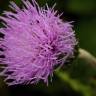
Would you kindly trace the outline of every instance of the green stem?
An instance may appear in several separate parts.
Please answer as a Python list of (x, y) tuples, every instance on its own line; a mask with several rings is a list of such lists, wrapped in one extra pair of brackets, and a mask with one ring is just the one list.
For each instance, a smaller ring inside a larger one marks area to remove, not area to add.
[(93, 94), (91, 90), (92, 90), (90, 86), (82, 84), (82, 83), (77, 80), (71, 78), (69, 74), (67, 73), (69, 72), (63, 72), (59, 70), (56, 70), (55, 73), (57, 76), (58, 77), (62, 80), (61, 81), (66, 83), (74, 90), (81, 93), (83, 96), (93, 96)]
[(95, 57), (89, 52), (85, 50), (80, 48), (79, 50), (79, 54), (78, 58), (85, 60), (87, 63), (94, 67), (96, 67), (96, 57)]
[[(91, 90), (93, 89), (90, 87), (90, 86), (82, 84), (80, 81), (76, 80), (71, 78), (68, 72), (64, 72), (63, 70), (63, 72), (58, 69), (55, 71), (55, 73), (61, 80), (62, 81), (70, 85), (70, 87), (74, 89), (74, 90), (82, 93), (83, 95), (84, 96), (94, 96), (91, 94), (93, 94)], [(96, 59), (92, 54), (85, 50), (80, 48), (79, 50), (79, 54), (78, 58), (83, 59), (84, 60), (92, 66), (94, 67), (95, 66), (96, 68)]]

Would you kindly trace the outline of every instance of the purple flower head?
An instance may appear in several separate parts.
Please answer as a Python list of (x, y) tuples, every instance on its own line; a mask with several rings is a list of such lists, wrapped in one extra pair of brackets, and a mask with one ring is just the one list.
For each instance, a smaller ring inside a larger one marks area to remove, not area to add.
[[(3, 22), (4, 27), (0, 29), (0, 33), (4, 34), (4, 38), (0, 38), (0, 56), (2, 55), (6, 56), (4, 58), (0, 58), (0, 62), (7, 65), (1, 73), (0, 75), (6, 76), (5, 81), (8, 85), (23, 84), (32, 84), (42, 80), (46, 83), (48, 83), (48, 77), (50, 76), (52, 77), (53, 70), (54, 70), (56, 65), (61, 66), (65, 63), (68, 58), (73, 57), (74, 57), (74, 48), (77, 43), (74, 32), (72, 29), (72, 25), (68, 22), (64, 22), (60, 19), (60, 15), (57, 14), (57, 11), (54, 11), (54, 6), (50, 9), (46, 4), (46, 8), (44, 7), (39, 7), (38, 3), (34, 0), (31, 3), (27, 0), (22, 0), (23, 4), (22, 8), (20, 8), (13, 2), (12, 1), (10, 6), (13, 10), (13, 12), (7, 11), (3, 12), (4, 16), (0, 16), (0, 18)], [(58, 58), (61, 56), (63, 58)]]

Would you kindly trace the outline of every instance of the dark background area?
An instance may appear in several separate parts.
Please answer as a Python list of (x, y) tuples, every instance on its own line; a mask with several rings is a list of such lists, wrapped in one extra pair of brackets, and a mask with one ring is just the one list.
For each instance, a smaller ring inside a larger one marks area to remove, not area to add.
[[(37, 84), (31, 85), (24, 85), (8, 86), (4, 83), (3, 78), (0, 78), (0, 96), (96, 96), (96, 68), (93, 67), (88, 64), (82, 60), (78, 59), (77, 59), (69, 66), (65, 67), (60, 74), (60, 76), (57, 76), (55, 73), (52, 81), (51, 83), (49, 78), (49, 85), (44, 84), (41, 82)], [(75, 32), (76, 32), (80, 47), (85, 49), (89, 51), (95, 56), (96, 56), (96, 0), (37, 0), (40, 5), (40, 6), (44, 6), (46, 1), (51, 8), (54, 3), (56, 3), (57, 4), (55, 8), (57, 11), (58, 9), (58, 13), (60, 13), (64, 12), (63, 16), (62, 14), (62, 19), (65, 20), (70, 21), (74, 21), (74, 24), (73, 22)], [(9, 10), (8, 6), (10, 1), (10, 0), (0, 0), (0, 13), (1, 15), (4, 10)], [(21, 0), (11, 0), (12, 1), (16, 2), (18, 6), (21, 6)]]

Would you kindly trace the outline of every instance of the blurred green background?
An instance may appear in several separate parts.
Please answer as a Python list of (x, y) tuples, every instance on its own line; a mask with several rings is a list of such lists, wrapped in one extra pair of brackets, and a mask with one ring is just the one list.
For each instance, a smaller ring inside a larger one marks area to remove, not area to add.
[[(96, 68), (95, 68), (88, 64), (84, 61), (79, 59), (77, 59), (69, 66), (65, 66), (65, 67), (62, 71), (55, 73), (53, 79), (51, 83), (49, 79), (49, 85), (47, 86), (41, 82), (35, 85), (27, 85), (25, 86), (21, 85), (13, 86), (9, 87), (4, 83), (2, 78), (0, 78), (0, 96), (96, 96)], [(74, 24), (74, 29), (76, 32), (80, 47), (85, 49), (89, 51), (95, 56), (96, 56), (96, 0), (37, 0), (40, 5), (40, 6), (44, 6), (46, 2), (47, 2), (50, 7), (55, 3), (57, 4), (55, 8), (59, 13), (64, 12), (62, 19), (69, 21), (74, 21), (73, 26)], [(8, 6), (10, 1), (10, 0), (0, 0), (0, 14), (2, 14), (3, 10), (9, 10)], [(21, 0), (12, 0), (12, 1), (16, 2), (20, 7), (21, 5)]]

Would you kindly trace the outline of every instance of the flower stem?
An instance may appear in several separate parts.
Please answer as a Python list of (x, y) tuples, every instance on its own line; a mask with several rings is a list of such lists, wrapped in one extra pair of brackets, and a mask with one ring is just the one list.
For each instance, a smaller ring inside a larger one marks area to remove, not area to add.
[(68, 72), (64, 71), (56, 70), (55, 73), (58, 78), (65, 83), (66, 83), (75, 91), (79, 92), (84, 96), (93, 96), (92, 93), (93, 95), (91, 87), (87, 85), (82, 84), (81, 82), (75, 79), (71, 78), (70, 74)]
[(79, 54), (78, 58), (82, 59), (86, 61), (88, 63), (93, 67), (96, 67), (96, 57), (95, 57), (89, 52), (81, 48), (79, 50)]
[[(69, 73), (65, 71), (60, 71), (62, 70), (58, 69), (55, 71), (56, 76), (60, 78), (61, 80), (62, 81), (70, 85), (71, 88), (78, 92), (82, 93), (83, 96), (93, 96), (92, 88), (90, 86), (82, 84), (81, 82), (75, 79), (72, 79)], [(80, 48), (79, 50), (79, 54), (78, 58), (82, 59), (86, 61), (88, 63), (93, 67), (96, 67), (96, 58), (89, 52), (85, 50)]]

